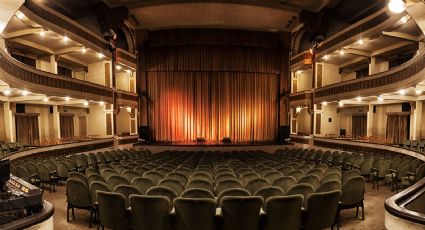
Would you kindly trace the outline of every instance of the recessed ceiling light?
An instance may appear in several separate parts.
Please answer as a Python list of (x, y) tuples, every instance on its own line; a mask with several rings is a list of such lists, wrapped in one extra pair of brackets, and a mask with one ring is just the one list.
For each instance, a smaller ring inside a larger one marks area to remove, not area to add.
[(42, 100), (45, 102), (49, 101), (49, 99), (50, 98), (46, 97)]
[(344, 55), (345, 53), (345, 51), (344, 50), (340, 50), (339, 53), (340, 55)]
[(22, 20), (26, 17), (25, 16), (22, 12), (18, 11), (17, 10), (16, 15), (20, 20)]
[(406, 93), (407, 92), (403, 89), (399, 90), (399, 92), (400, 95), (405, 95)]
[(300, 113), (301, 109), (303, 108), (299, 107), (296, 107), (296, 113)]
[(84, 47), (80, 50), (82, 53), (86, 53), (87, 51), (88, 50)]
[(323, 58), (324, 60), (328, 60), (329, 59), (329, 55), (324, 55)]
[(340, 102), (337, 104), (341, 107), (343, 107), (344, 104), (341, 102)]
[(384, 98), (380, 96), (376, 99), (378, 99), (378, 102), (383, 102), (384, 100)]
[(388, 4), (388, 8), (394, 13), (400, 13), (404, 11), (406, 6), (405, 7), (405, 2), (402, 0), (390, 0)]
[(65, 101), (70, 101), (70, 97), (68, 96), (66, 96), (65, 99)]
[(297, 73), (295, 74), (300, 74), (304, 71), (301, 70), (299, 70), (295, 72)]
[(9, 90), (6, 90), (2, 93), (7, 96), (11, 94), (11, 90), (7, 89)]
[(104, 56), (104, 54), (100, 53), (98, 53), (97, 56), (99, 58), (103, 58)]
[(322, 101), (322, 105), (326, 106), (328, 104), (325, 100), (323, 103)]
[(123, 68), (119, 65), (116, 65), (116, 70), (121, 70)]
[(362, 45), (364, 44), (364, 41), (361, 39), (357, 41), (357, 44)]
[(362, 98), (361, 97), (357, 97), (356, 99), (358, 102), (362, 101)]
[(24, 90), (23, 90), (21, 94), (24, 96), (26, 96), (30, 93), (28, 91)]
[(422, 93), (422, 91), (421, 90), (417, 90), (414, 92), (418, 95)]
[(83, 105), (84, 103), (84, 106), (88, 106), (89, 104), (89, 102), (88, 101), (84, 101)]
[(126, 107), (127, 112), (130, 113), (132, 109), (131, 107)]
[(66, 42), (70, 39), (66, 36), (64, 36), (63, 39), (64, 42)]
[(125, 70), (128, 74), (132, 73), (130, 72), (132, 71), (128, 69), (126, 70)]
[(104, 103), (105, 102), (101, 101), (100, 100), (99, 105), (104, 105)]
[(39, 32), (39, 35), (43, 37), (45, 35), (45, 31), (43, 30)]

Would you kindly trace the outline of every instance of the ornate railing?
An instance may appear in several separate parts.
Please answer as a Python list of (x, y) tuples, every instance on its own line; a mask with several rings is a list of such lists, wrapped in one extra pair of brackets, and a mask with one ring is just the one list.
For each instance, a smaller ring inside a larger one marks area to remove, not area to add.
[(425, 65), (425, 51), (422, 51), (421, 53), (407, 62), (391, 70), (369, 76), (364, 78), (351, 80), (329, 85), (316, 89), (315, 88), (314, 100), (316, 104), (326, 100), (332, 101), (355, 97), (358, 96), (371, 96), (389, 92), (393, 92), (403, 88), (407, 88), (415, 85), (423, 80)]
[(33, 0), (26, 0), (24, 4), (25, 7), (34, 14), (44, 20), (51, 23), (56, 26), (60, 28), (61, 30), (65, 30), (93, 44), (101, 49), (105, 51), (106, 56), (109, 45), (106, 40), (88, 30), (80, 25), (76, 22), (56, 12), (54, 12), (44, 4), (37, 2)]
[(289, 97), (290, 105), (293, 106), (308, 106), (310, 103), (311, 98), (312, 100), (312, 95), (311, 91), (307, 91), (295, 92), (297, 93), (291, 93)]
[(4, 81), (12, 87), (20, 88), (24, 88), (32, 92), (52, 95), (53, 96), (70, 96), (70, 97), (95, 100), (101, 100), (112, 104), (112, 89), (104, 86), (80, 80), (58, 75), (35, 69), (16, 60), (2, 50), (0, 48), (0, 74), (0, 79)]
[(117, 90), (115, 93), (116, 101), (117, 105), (126, 106), (132, 106), (137, 107), (138, 103), (138, 95), (139, 94), (130, 92), (122, 91)]

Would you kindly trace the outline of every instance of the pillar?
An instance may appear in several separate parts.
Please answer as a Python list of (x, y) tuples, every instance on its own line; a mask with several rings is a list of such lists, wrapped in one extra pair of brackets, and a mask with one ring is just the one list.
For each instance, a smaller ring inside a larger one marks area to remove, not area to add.
[(412, 103), (412, 109), (410, 127), (410, 134), (409, 136), (411, 140), (417, 140), (421, 138), (421, 134), (422, 118), (422, 104), (424, 104), (420, 101), (417, 101)]
[(374, 110), (374, 105), (369, 105), (368, 111), (367, 114), (367, 131), (366, 135), (369, 137), (373, 135), (373, 128), (374, 122), (373, 124), (374, 117), (373, 108)]
[(14, 142), (16, 141), (15, 134), (14, 123), (13, 118), (13, 114), (11, 108), (11, 103), (9, 102), (4, 102), (3, 104), (4, 114), (5, 130), (6, 140), (10, 142)]
[(50, 68), (51, 68), (50, 72), (56, 74), (57, 74), (57, 64), (56, 57), (55, 55), (51, 55), (50, 58)]
[(371, 75), (375, 73), (376, 59), (377, 58), (372, 57), (370, 58), (369, 67), (369, 75)]
[(59, 109), (57, 105), (53, 105), (53, 128), (54, 132), (53, 135), (54, 137), (59, 139), (61, 138), (60, 127), (60, 118)]

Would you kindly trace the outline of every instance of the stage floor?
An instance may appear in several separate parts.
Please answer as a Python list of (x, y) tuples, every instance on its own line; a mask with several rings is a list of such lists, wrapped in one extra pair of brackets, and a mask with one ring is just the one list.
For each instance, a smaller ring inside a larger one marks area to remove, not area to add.
[(276, 150), (285, 148), (286, 147), (291, 147), (294, 145), (288, 144), (279, 144), (272, 142), (233, 142), (229, 143), (217, 142), (155, 142), (157, 143), (145, 144), (147, 143), (139, 144), (133, 144), (134, 148), (139, 149), (145, 149), (149, 150), (154, 153), (162, 152), (167, 150), (184, 151), (246, 151), (257, 150), (272, 153), (276, 152)]

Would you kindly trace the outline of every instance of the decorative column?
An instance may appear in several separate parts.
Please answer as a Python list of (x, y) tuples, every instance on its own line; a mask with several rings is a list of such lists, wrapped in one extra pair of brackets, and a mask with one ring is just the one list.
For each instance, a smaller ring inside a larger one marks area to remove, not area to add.
[(59, 109), (57, 105), (53, 105), (53, 126), (54, 134), (53, 132), (54, 137), (59, 139), (61, 138), (60, 127), (60, 118)]
[(369, 137), (372, 136), (373, 132), (373, 123), (374, 115), (373, 111), (374, 105), (369, 105), (367, 115), (367, 134), (365, 134)]
[(11, 107), (12, 107), (10, 102), (4, 102), (3, 104), (4, 114), (5, 130), (6, 140), (10, 142), (15, 142), (15, 131), (14, 124), (13, 115)]
[(50, 72), (56, 74), (57, 74), (57, 64), (56, 57), (55, 55), (51, 55), (50, 58), (50, 69), (51, 67)]
[(423, 105), (422, 101), (414, 101), (416, 102), (411, 102), (411, 117), (410, 128), (410, 132), (409, 139), (413, 140), (417, 140), (421, 138), (422, 115), (422, 105)]

